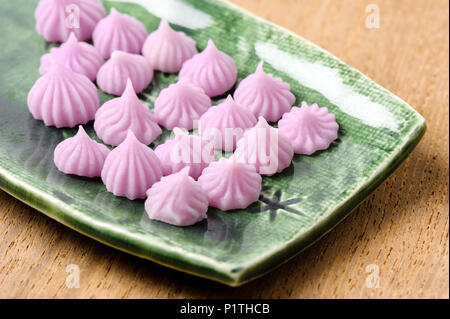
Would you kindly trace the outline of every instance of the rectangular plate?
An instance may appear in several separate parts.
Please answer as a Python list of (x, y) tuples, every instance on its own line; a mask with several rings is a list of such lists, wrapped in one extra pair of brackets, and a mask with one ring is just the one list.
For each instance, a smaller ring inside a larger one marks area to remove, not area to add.
[[(212, 39), (218, 48), (233, 57), (239, 69), (239, 80), (252, 73), (261, 59), (265, 61), (265, 70), (288, 82), (299, 104), (304, 101), (326, 107), (335, 115), (340, 126), (339, 138), (328, 150), (309, 156), (296, 155), (291, 166), (276, 176), (263, 178), (263, 191), (259, 201), (245, 210), (225, 213), (215, 209), (209, 209), (208, 219), (191, 227), (181, 228), (149, 220), (145, 212), (142, 200), (132, 201), (109, 194), (100, 179), (77, 178), (60, 173), (53, 164), (53, 149), (63, 139), (74, 135), (76, 129), (59, 129), (44, 126), (42, 122), (33, 119), (27, 109), (27, 94), (37, 78), (40, 58), (51, 47), (34, 30), (34, 12), (37, 0), (4, 1), (0, 15), (0, 133), (0, 187), (17, 198), (65, 225), (110, 246), (179, 270), (234, 286), (240, 285), (266, 273), (300, 252), (333, 228), (391, 174), (413, 149), (425, 132), (425, 120), (406, 103), (332, 55), (294, 34), (254, 16), (226, 2), (202, 0), (143, 0), (104, 2), (107, 9), (114, 5), (118, 10), (135, 16), (145, 24), (149, 32), (155, 30), (161, 17), (167, 18), (177, 30), (182, 30), (195, 39), (199, 49), (204, 49), (208, 39)], [(151, 109), (159, 91), (177, 80), (177, 76), (156, 72), (152, 84), (140, 97)], [(171, 133), (166, 131), (154, 144), (162, 143)], [(101, 103), (112, 97), (100, 92)], [(92, 123), (86, 127), (93, 138)]]

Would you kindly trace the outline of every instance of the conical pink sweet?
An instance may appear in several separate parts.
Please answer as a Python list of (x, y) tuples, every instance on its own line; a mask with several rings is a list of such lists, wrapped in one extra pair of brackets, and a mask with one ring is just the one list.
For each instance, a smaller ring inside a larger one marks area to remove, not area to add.
[(93, 119), (99, 106), (99, 100), (96, 86), (85, 76), (74, 72), (54, 60), (51, 64), (49, 71), (39, 78), (32, 87), (28, 95), (28, 107), (34, 118), (39, 120), (43, 120), (46, 126), (67, 127), (72, 127), (78, 124), (84, 124)]
[(176, 127), (173, 131), (175, 134), (175, 138), (168, 140), (164, 143), (159, 145), (154, 149), (161, 162), (164, 175), (169, 175), (179, 171), (185, 167), (190, 167), (189, 175), (196, 180), (206, 166), (213, 160), (213, 153), (206, 149), (204, 142), (199, 136), (191, 135), (181, 129)]
[(195, 126), (193, 124), (195, 120), (199, 120), (202, 114), (206, 112), (211, 106), (211, 99), (206, 95), (202, 89), (191, 83), (186, 79), (180, 79), (177, 83), (169, 85), (169, 87), (162, 90), (154, 103), (154, 111), (159, 123), (171, 131), (175, 127), (181, 127), (190, 130)]
[(136, 54), (140, 53), (144, 42), (147, 36), (147, 33), (145, 25), (134, 17), (129, 15), (120, 13), (116, 9), (111, 8), (110, 14), (106, 17), (99, 21), (93, 33), (93, 42), (95, 47), (97, 48), (104, 58), (109, 58), (114, 51), (118, 50)]
[(77, 134), (73, 137), (65, 139), (57, 145), (54, 151), (54, 162), (57, 168), (64, 173), (88, 177), (96, 177), (100, 176), (105, 160), (110, 151), (106, 146), (91, 139), (86, 133), (80, 124)]
[(310, 155), (319, 150), (324, 150), (328, 148), (331, 143), (338, 137), (338, 127), (334, 114), (330, 114), (326, 107), (319, 108), (317, 104), (313, 104), (309, 106), (303, 101), (301, 107), (293, 107), (290, 112), (285, 113), (282, 118), (278, 123), (279, 131), (290, 140), (295, 153)]
[(44, 74), (49, 70), (51, 63), (51, 57), (52, 57), (65, 66), (75, 72), (80, 73), (88, 77), (91, 81), (95, 80), (97, 73), (103, 62), (103, 58), (93, 46), (85, 42), (79, 42), (74, 33), (71, 33), (68, 39), (59, 47), (51, 48), (50, 53), (44, 54), (41, 58), (40, 73)]
[(94, 128), (98, 137), (106, 143), (110, 145), (116, 146), (123, 142), (127, 135), (130, 129), (139, 141), (147, 146), (156, 139), (162, 132), (156, 121), (156, 117), (150, 112), (149, 108), (140, 102), (134, 91), (132, 83), (128, 79), (126, 88), (121, 97), (115, 98), (104, 103), (98, 110), (95, 115)]
[(153, 77), (153, 70), (151, 65), (143, 56), (120, 51), (114, 51), (110, 59), (106, 63), (102, 65), (97, 74), (97, 85), (105, 92), (113, 95), (120, 96), (123, 92), (126, 86), (127, 80), (131, 79), (136, 93), (142, 92), (150, 83)]
[(264, 118), (260, 116), (257, 125), (244, 133), (244, 137), (238, 141), (236, 150), (232, 156), (232, 158), (241, 163), (247, 163), (255, 166), (257, 172), (262, 175), (267, 175), (269, 176), (280, 172), (290, 165), (294, 154), (292, 146), (288, 138), (283, 135), (279, 130), (270, 126)]
[(101, 0), (41, 0), (35, 12), (36, 25), (36, 29), (39, 34), (43, 36), (46, 41), (53, 42), (63, 42), (67, 40), (71, 32), (74, 32), (77, 38), (81, 41), (86, 41), (90, 39), (97, 23), (107, 14), (102, 4)]
[(289, 111), (295, 101), (295, 97), (290, 91), (290, 87), (288, 83), (282, 81), (281, 78), (276, 77), (263, 71), (263, 62), (261, 61), (258, 65), (255, 73), (250, 75), (241, 81), (234, 94), (236, 102), (249, 108), (256, 117), (263, 116), (268, 122), (275, 122), (279, 120), (284, 113)]
[(237, 78), (237, 69), (235, 63), (231, 57), (217, 49), (212, 41), (210, 39), (205, 50), (195, 55), (184, 63), (179, 74), (179, 78), (188, 78), (193, 83), (202, 88), (208, 96), (212, 97), (224, 94), (226, 92), (232, 88)]
[(137, 198), (145, 198), (145, 192), (155, 183), (160, 180), (162, 175), (161, 164), (158, 158), (152, 149), (145, 145), (139, 142), (130, 130), (125, 140), (117, 147), (110, 152), (106, 159), (101, 173), (101, 177), (108, 191), (117, 196), (121, 196), (133, 200)]
[(150, 34), (145, 41), (142, 49), (142, 53), (150, 62), (155, 70), (170, 73), (174, 73), (179, 72), (184, 62), (189, 59), (198, 52), (196, 48), (195, 41), (183, 32), (177, 32), (173, 30), (165, 19), (162, 18), (158, 29)]
[(211, 108), (201, 116), (199, 123), (199, 129), (202, 136), (205, 140), (214, 139), (215, 148), (227, 151), (232, 151), (236, 148), (236, 143), (243, 135), (245, 130), (252, 127), (256, 124), (257, 120), (251, 111), (240, 105), (235, 102), (229, 94), (227, 98), (223, 103)]
[(178, 172), (162, 178), (159, 182), (155, 183), (147, 192), (147, 199), (145, 203), (145, 209), (150, 219), (158, 220), (170, 224), (178, 226), (187, 226), (192, 225), (206, 218), (206, 213), (208, 209), (208, 199), (203, 189), (193, 178), (189, 176), (189, 168), (187, 167)]
[(205, 191), (208, 197), (209, 205), (223, 210), (240, 209), (244, 209), (252, 203), (258, 200), (262, 186), (262, 178), (256, 171), (254, 166), (243, 163), (239, 163), (232, 159), (221, 158), (218, 162), (212, 162), (208, 167), (204, 169), (201, 176), (199, 177), (198, 182)]

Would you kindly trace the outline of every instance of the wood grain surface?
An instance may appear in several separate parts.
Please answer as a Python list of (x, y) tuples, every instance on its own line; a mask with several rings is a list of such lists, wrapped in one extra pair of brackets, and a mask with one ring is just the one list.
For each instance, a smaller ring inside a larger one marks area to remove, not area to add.
[[(358, 69), (414, 106), (426, 118), (428, 130), (420, 144), (400, 168), (343, 222), (320, 241), (271, 273), (239, 288), (233, 288), (178, 272), (112, 249), (65, 227), (0, 191), (0, 298), (208, 298), (223, 297), (246, 298), (449, 298), (449, 178), (449, 2), (445, 0), (328, 0), (281, 1), (277, 0), (233, 0), (239, 5), (258, 15), (295, 32), (324, 48)], [(377, 4), (380, 10), (380, 28), (366, 29), (366, 6), (370, 3)], [(81, 271), (79, 288), (68, 288), (66, 267), (71, 264), (77, 264)], [(376, 267), (379, 271), (379, 288), (374, 287), (369, 279), (376, 275)]]

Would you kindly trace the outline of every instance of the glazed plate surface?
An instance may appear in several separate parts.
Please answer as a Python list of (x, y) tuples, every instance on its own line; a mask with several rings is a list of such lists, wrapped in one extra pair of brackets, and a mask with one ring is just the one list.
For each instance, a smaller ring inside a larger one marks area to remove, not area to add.
[[(137, 256), (148, 259), (175, 269), (235, 286), (240, 285), (266, 273), (286, 261), (317, 240), (334, 227), (391, 174), (413, 149), (425, 132), (425, 121), (413, 108), (354, 69), (315, 45), (290, 32), (256, 17), (226, 2), (209, 0), (157, 0), (104, 1), (107, 11), (112, 5), (120, 11), (133, 15), (145, 24), (149, 33), (158, 27), (160, 17), (164, 17), (178, 30), (182, 30), (195, 39), (199, 50), (205, 49), (208, 38), (234, 59), (239, 69), (238, 82), (253, 72), (261, 58), (265, 61), (265, 71), (274, 74), (290, 84), (298, 105), (303, 101), (327, 107), (334, 114), (340, 126), (339, 137), (328, 150), (309, 156), (296, 155), (291, 166), (278, 175), (263, 178), (263, 190), (259, 201), (242, 211), (224, 212), (214, 209), (208, 211), (208, 219), (191, 227), (181, 228), (150, 220), (144, 210), (144, 201), (119, 198), (107, 192), (100, 179), (81, 178), (61, 174), (53, 164), (53, 150), (60, 141), (75, 134), (76, 129), (55, 129), (33, 119), (27, 109), (27, 94), (39, 75), (40, 56), (51, 48), (35, 31), (34, 11), (38, 0), (4, 1), (0, 15), (0, 164), (0, 188), (61, 223), (101, 242)], [(159, 91), (177, 80), (177, 76), (156, 72), (152, 84), (139, 96), (151, 109)], [(172, 132), (165, 131), (152, 147), (168, 138)], [(100, 92), (101, 104), (112, 97)], [(95, 138), (91, 123), (86, 126), (89, 134)]]

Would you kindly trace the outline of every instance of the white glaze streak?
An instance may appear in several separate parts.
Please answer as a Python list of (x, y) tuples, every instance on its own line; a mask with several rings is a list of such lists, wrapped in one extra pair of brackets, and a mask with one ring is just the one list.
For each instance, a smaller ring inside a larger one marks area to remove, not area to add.
[(298, 57), (282, 51), (276, 46), (270, 43), (258, 42), (255, 45), (256, 54), (262, 59), (276, 69), (288, 75), (299, 82), (302, 85), (317, 91), (338, 107), (344, 112), (360, 120), (365, 124), (374, 127), (388, 128), (393, 131), (398, 131), (398, 124), (393, 114), (383, 106), (377, 103), (373, 102), (367, 97), (357, 93), (350, 87), (343, 83), (342, 79), (336, 70), (321, 65), (317, 63), (312, 63), (302, 60)]
[(125, 2), (138, 4), (151, 13), (161, 18), (165, 18), (168, 22), (192, 29), (203, 29), (209, 27), (215, 23), (211, 16), (191, 6), (180, 0), (163, 0), (165, 1), (157, 0), (110, 0), (114, 2)]

